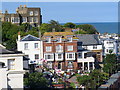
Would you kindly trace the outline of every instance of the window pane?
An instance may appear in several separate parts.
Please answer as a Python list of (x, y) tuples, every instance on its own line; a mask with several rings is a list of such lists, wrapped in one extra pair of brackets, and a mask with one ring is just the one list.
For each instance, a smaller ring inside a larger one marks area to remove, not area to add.
[(52, 48), (51, 46), (47, 46), (46, 48), (46, 52), (50, 52)]
[(38, 22), (38, 18), (36, 17), (34, 17), (34, 22), (38, 23), (36, 22)]
[(62, 58), (62, 54), (58, 54), (58, 59), (61, 59)]
[(24, 45), (24, 49), (28, 49), (28, 43), (25, 43)]
[(23, 17), (23, 22), (27, 22), (27, 17)]
[(31, 11), (29, 12), (30, 16), (33, 15), (33, 11)]
[(68, 51), (73, 51), (73, 46), (67, 46)]
[(82, 53), (78, 53), (78, 58), (82, 58)]
[(34, 46), (36, 48), (38, 48), (38, 43), (35, 43)]
[(39, 54), (35, 54), (35, 59), (39, 59)]
[(72, 54), (69, 54), (69, 58), (72, 58)]
[(29, 17), (29, 22), (33, 22), (33, 18), (31, 17)]
[(37, 16), (38, 15), (38, 11), (34, 11), (34, 15)]
[(15, 69), (15, 60), (13, 59), (8, 59), (8, 70), (12, 70)]

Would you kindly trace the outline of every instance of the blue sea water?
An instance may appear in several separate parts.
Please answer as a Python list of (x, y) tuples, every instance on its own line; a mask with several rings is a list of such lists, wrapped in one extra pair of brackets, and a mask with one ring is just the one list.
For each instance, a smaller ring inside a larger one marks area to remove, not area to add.
[(110, 33), (119, 33), (120, 31), (119, 30), (118, 23), (116, 22), (97, 22), (95, 23), (75, 23), (76, 25), (89, 24), (93, 25), (95, 27), (98, 32), (103, 33), (107, 32)]

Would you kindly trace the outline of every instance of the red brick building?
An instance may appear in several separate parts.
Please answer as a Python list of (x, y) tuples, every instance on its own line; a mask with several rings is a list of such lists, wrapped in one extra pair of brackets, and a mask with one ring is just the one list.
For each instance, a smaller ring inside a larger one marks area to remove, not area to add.
[(44, 32), (43, 39), (44, 39), (43, 44), (43, 53), (44, 59), (48, 60), (47, 61), (48, 67), (52, 69), (53, 68), (55, 68), (63, 70), (68, 70), (68, 69), (72, 70), (76, 70), (77, 68), (77, 50), (78, 52), (77, 48), (79, 44), (78, 42), (78, 38), (74, 36), (74, 33), (70, 32), (46, 32), (45, 34)]

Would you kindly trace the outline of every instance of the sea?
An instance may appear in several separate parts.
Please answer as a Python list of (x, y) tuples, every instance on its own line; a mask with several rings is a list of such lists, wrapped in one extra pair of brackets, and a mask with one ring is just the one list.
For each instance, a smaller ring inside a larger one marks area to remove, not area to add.
[[(98, 32), (103, 33), (107, 33), (105, 32), (110, 33), (115, 33), (120, 34), (120, 24), (117, 23), (119, 22), (93, 22), (91, 23), (75, 23), (76, 25), (89, 24), (94, 26)], [(63, 22), (62, 25), (64, 24)], [(119, 27), (118, 28), (118, 26), (119, 26)]]

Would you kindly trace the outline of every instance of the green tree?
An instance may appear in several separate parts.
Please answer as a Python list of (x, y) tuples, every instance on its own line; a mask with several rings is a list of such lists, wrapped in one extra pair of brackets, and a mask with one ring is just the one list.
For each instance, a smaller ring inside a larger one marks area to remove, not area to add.
[(79, 84), (85, 86), (86, 89), (91, 88), (97, 88), (107, 80), (108, 80), (109, 75), (107, 73), (103, 72), (99, 71), (101, 70), (96, 69), (94, 70), (88, 75), (78, 76), (77, 78), (77, 82), (78, 80)]
[(50, 20), (49, 22), (51, 30), (55, 29), (56, 32), (59, 32), (64, 31), (62, 27), (59, 23), (59, 22), (54, 20)]
[(86, 34), (93, 34), (98, 33), (98, 32), (94, 26), (89, 24), (84, 24), (82, 25), (77, 25), (77, 29), (78, 27), (79, 29), (84, 31), (88, 33)]
[[(90, 83), (91, 84), (90, 80), (91, 82), (91, 77), (87, 75), (82, 75), (84, 76), (78, 76), (77, 79), (78, 83), (81, 85), (85, 86), (86, 89), (91, 88), (91, 87)], [(93, 83), (93, 82), (92, 81), (92, 83)]]
[(75, 34), (87, 34), (87, 32), (82, 30), (78, 30), (80, 31), (76, 31)]
[(26, 32), (30, 30), (31, 25), (28, 23), (24, 23), (19, 26), (19, 30), (22, 31)]
[(47, 32), (51, 32), (52, 30), (50, 24), (46, 23), (45, 23), (41, 24), (41, 26), (39, 28), (40, 31), (43, 36), (43, 33)]
[(30, 88), (44, 88), (48, 87), (48, 81), (44, 76), (43, 78), (43, 74), (38, 72), (34, 72), (36, 73), (32, 73), (28, 74), (27, 78), (24, 78), (24, 85)]
[[(14, 50), (16, 47), (16, 37), (14, 36), (17, 32), (18, 33), (19, 28), (20, 27), (14, 24), (12, 24), (8, 22), (2, 22), (2, 41), (3, 45), (5, 45), (7, 49)], [(12, 45), (14, 46), (11, 46)]]
[(67, 22), (69, 23), (65, 23), (63, 26), (67, 28), (75, 28), (76, 26), (77, 25), (71, 22)]
[(117, 65), (117, 58), (115, 54), (107, 54), (103, 61), (104, 64), (103, 71), (110, 74), (110, 75), (114, 73), (115, 73), (115, 72), (117, 68), (116, 69)]
[(92, 79), (93, 81), (94, 79), (95, 84), (95, 88), (102, 84), (108, 79), (109, 76), (110, 75), (104, 72), (99, 71), (101, 70), (96, 69), (91, 72), (93, 73), (90, 73), (90, 75)]

